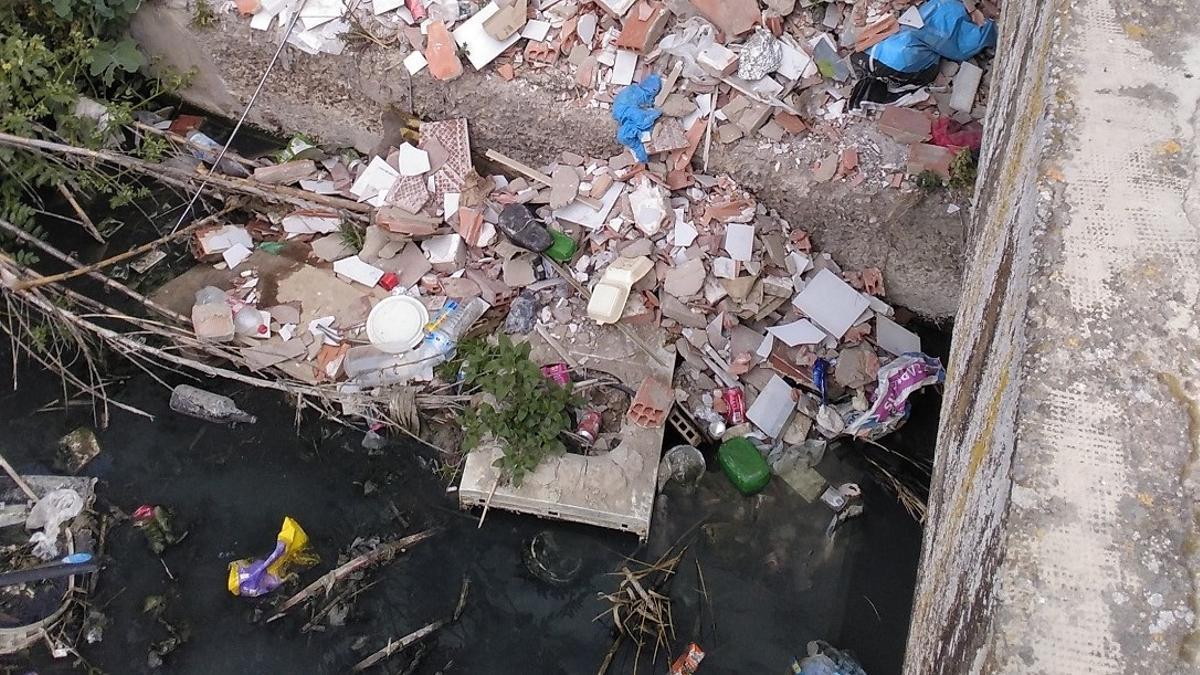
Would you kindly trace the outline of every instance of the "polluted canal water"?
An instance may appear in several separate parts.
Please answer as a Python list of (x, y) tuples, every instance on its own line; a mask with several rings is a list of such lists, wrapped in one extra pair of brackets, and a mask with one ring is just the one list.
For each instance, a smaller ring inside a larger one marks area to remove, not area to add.
[[(453, 614), (465, 578), (470, 585), (461, 619), (385, 661), (382, 672), (593, 673), (614, 643), (609, 619), (592, 620), (611, 606), (598, 595), (614, 592), (625, 557), (652, 562), (672, 545), (688, 547), (669, 588), (675, 632), (670, 655), (661, 653), (653, 664), (652, 644), (639, 658), (637, 672), (660, 672), (693, 641), (706, 651), (701, 673), (783, 673), (818, 638), (854, 653), (871, 674), (900, 673), (920, 543), (920, 527), (858, 462), (861, 448), (831, 446), (818, 470), (834, 483), (853, 481), (862, 486), (865, 512), (826, 537), (832, 513), (822, 502), (806, 503), (777, 478), (760, 495), (742, 497), (714, 464), (690, 493), (672, 482), (657, 499), (650, 539), (641, 545), (634, 536), (496, 511), (477, 529), (478, 514), (460, 511), (439, 470), (436, 451), (410, 441), (364, 449), (361, 432), (307, 421), (294, 430), (294, 411), (277, 396), (209, 381), (192, 383), (231, 396), (258, 424), (218, 425), (173, 413), (167, 406), (169, 391), (143, 374), (134, 374), (120, 387), (121, 400), (156, 416), (153, 421), (114, 409), (110, 426), (97, 432), (102, 451), (80, 474), (98, 478), (96, 511), (132, 513), (142, 503), (168, 506), (185, 537), (157, 558), (129, 521), (115, 523), (108, 534), (103, 570), (91, 604), (105, 616), (101, 641), (77, 645), (85, 662), (107, 672), (341, 672), (398, 637)], [(22, 368), (19, 388), (2, 397), (0, 431), (8, 458), (22, 474), (52, 473), (58, 438), (92, 419), (90, 408), (36, 412), (61, 394), (54, 376)], [(282, 621), (264, 623), (278, 603), (341, 562), (339, 557), (357, 538), (390, 540), (434, 526), (443, 530), (389, 563), (370, 570), (353, 602), (304, 630), (313, 610), (294, 611)], [(272, 594), (255, 599), (232, 596), (225, 586), (230, 561), (267, 555), (284, 515), (303, 524), (321, 561)], [(890, 448), (907, 453), (929, 453), (936, 432), (937, 392), (916, 395), (911, 421), (888, 440)], [(51, 671), (75, 659), (54, 662), (41, 645), (4, 661), (7, 666)], [(635, 651), (626, 645), (610, 664), (609, 673), (634, 672)], [(177, 637), (156, 670), (148, 654)]]

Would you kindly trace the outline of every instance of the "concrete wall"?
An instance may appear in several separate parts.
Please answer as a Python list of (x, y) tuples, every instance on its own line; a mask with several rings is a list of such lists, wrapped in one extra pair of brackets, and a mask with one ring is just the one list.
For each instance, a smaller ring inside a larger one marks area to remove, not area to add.
[(1196, 179), (1200, 52), (1190, 18), (1196, 16), (1196, 2), (1089, 0), (1006, 4), (977, 201), (968, 234), (973, 246), (957, 318), (933, 488), (906, 662), (906, 673), (1200, 673), (1197, 593), (1200, 582), (1200, 405), (1200, 327), (1196, 320), (1200, 293), (1200, 199)]

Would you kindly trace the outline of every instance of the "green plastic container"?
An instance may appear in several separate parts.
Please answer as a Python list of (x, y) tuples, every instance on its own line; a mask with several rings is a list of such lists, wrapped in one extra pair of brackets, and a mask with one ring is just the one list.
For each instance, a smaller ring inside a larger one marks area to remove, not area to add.
[(718, 461), (726, 475), (739, 491), (745, 495), (752, 495), (762, 490), (770, 480), (770, 467), (765, 459), (754, 445), (747, 438), (737, 437), (723, 443), (718, 450)]
[(545, 255), (554, 260), (561, 263), (567, 263), (572, 259), (577, 250), (577, 246), (573, 239), (563, 233), (549, 228), (549, 232), (553, 240), (551, 247), (544, 251)]

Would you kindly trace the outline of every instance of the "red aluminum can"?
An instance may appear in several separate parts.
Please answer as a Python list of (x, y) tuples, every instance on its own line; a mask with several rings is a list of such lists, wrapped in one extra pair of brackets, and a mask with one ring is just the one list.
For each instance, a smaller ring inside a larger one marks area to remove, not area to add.
[(601, 416), (599, 412), (592, 410), (588, 410), (580, 418), (576, 433), (586, 439), (589, 445), (594, 443), (598, 435), (601, 422)]
[(569, 369), (566, 363), (557, 363), (544, 366), (540, 369), (544, 376), (562, 386), (565, 386), (570, 380)]
[(728, 410), (726, 414), (727, 421), (732, 425), (743, 424), (746, 420), (746, 406), (743, 392), (740, 388), (732, 387), (724, 389), (722, 397), (726, 405)]

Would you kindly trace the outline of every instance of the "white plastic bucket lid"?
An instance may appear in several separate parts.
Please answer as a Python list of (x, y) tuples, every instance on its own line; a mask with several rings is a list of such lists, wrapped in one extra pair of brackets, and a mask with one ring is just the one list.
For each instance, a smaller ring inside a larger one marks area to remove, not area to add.
[(406, 295), (388, 296), (373, 307), (366, 322), (367, 336), (371, 343), (381, 350), (391, 353), (407, 352), (420, 344), (424, 335), (424, 327), (429, 321), (428, 313), (424, 305), (417, 299)]

